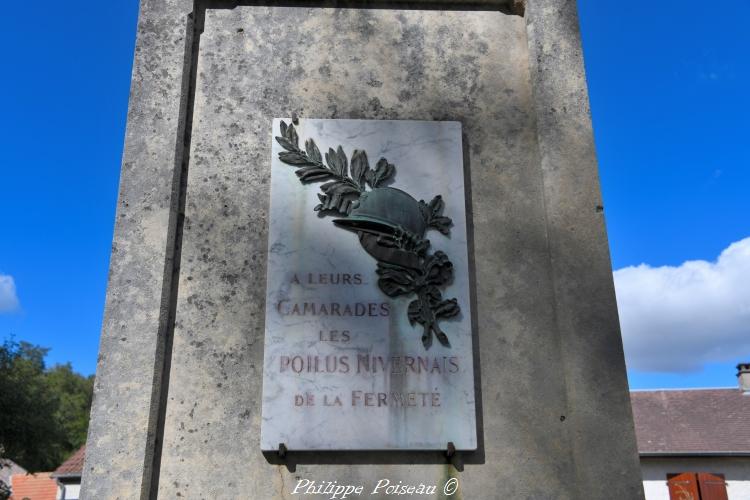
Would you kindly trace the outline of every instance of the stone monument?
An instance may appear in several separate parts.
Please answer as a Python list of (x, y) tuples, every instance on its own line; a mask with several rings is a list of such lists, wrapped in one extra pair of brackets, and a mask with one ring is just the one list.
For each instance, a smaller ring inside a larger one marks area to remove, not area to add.
[(643, 497), (598, 180), (575, 2), (552, 0), (269, 2), (214, 0), (142, 0), (110, 273), (82, 488), (83, 498), (389, 498), (395, 495), (477, 499), (637, 499)]

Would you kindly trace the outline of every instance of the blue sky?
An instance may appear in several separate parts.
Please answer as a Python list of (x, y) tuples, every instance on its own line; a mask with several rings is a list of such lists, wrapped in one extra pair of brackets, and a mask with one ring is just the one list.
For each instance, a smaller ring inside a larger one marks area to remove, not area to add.
[[(661, 311), (627, 310), (617, 286), (625, 343), (651, 344), (665, 360), (681, 356), (697, 357), (713, 352), (699, 368), (671, 363), (661, 368), (673, 373), (655, 373), (632, 369), (640, 364), (631, 348), (627, 355), (631, 388), (735, 386), (735, 364), (750, 357), (750, 302), (740, 295), (750, 296), (750, 287), (728, 283), (737, 273), (750, 282), (750, 266), (723, 267), (699, 279), (682, 263), (696, 260), (715, 261), (727, 246), (750, 236), (750, 141), (750, 96), (747, 85), (750, 80), (750, 38), (746, 29), (750, 21), (750, 4), (742, 0), (728, 0), (713, 10), (699, 1), (635, 3), (595, 0), (578, 0), (586, 66), (613, 268), (618, 269), (645, 263), (651, 266), (683, 266), (668, 277), (678, 285), (688, 280), (698, 281), (691, 299)], [(655, 324), (633, 325), (637, 331), (626, 328), (625, 316), (653, 317), (655, 311), (677, 323), (694, 310), (710, 321), (683, 325), (663, 342), (664, 330)], [(729, 292), (730, 310), (711, 305), (716, 288)], [(734, 324), (725, 324), (727, 315), (733, 315)], [(641, 284), (654, 284), (643, 275)], [(661, 301), (663, 297), (655, 296), (653, 302)], [(659, 274), (658, 270), (640, 274)]]
[[(741, 292), (750, 292), (750, 241), (741, 241), (750, 236), (750, 197), (746, 193), (750, 180), (749, 116), (750, 44), (750, 4), (742, 0), (727, 0), (717, 12), (696, 0), (639, 4), (597, 0), (579, 0), (586, 64), (611, 249), (633, 388), (735, 386), (734, 364), (750, 358), (749, 304)], [(6, 22), (0, 34), (0, 46), (6, 47), (0, 93), (6, 98), (0, 116), (0, 229), (0, 339), (10, 336), (52, 348), (47, 362), (72, 362), (75, 369), (87, 375), (95, 371), (126, 115), (137, 12), (137, 1), (100, 2), (80, 0), (73, 9), (59, 1), (43, 0), (26, 5), (14, 1), (4, 8)], [(19, 302), (13, 304), (12, 287)], [(647, 285), (651, 295), (641, 293)]]

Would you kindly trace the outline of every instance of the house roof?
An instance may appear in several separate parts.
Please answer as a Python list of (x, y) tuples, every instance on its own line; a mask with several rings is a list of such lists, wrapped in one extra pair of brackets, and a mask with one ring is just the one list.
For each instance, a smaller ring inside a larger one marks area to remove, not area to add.
[(85, 450), (85, 444), (84, 444), (55, 470), (52, 477), (79, 477), (81, 476), (84, 464)]
[(55, 500), (57, 495), (58, 487), (56, 480), (51, 477), (51, 473), (26, 474), (16, 474), (11, 477), (11, 485), (12, 491), (11, 500), (21, 500), (25, 498), (36, 500)]
[(644, 455), (750, 455), (750, 395), (745, 395), (738, 389), (690, 389), (679, 390), (631, 391), (631, 397), (639, 454)]
[(11, 476), (15, 474), (24, 474), (28, 471), (22, 467), (11, 460), (6, 458), (0, 458), (0, 482), (4, 482), (5, 484), (9, 484)]

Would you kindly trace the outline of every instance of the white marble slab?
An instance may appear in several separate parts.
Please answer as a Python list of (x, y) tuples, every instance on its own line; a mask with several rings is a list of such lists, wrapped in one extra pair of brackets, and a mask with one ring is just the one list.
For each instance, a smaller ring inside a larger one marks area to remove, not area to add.
[[(426, 236), (432, 243), (430, 251), (443, 250), (454, 265), (454, 281), (442, 290), (444, 298), (457, 298), (461, 315), (439, 323), (452, 344), (446, 348), (435, 339), (428, 350), (421, 344), (422, 326), (409, 324), (406, 309), (414, 295), (389, 298), (377, 287), (376, 260), (363, 250), (355, 234), (333, 225), (333, 217), (320, 217), (312, 210), (318, 203), (319, 183), (302, 185), (293, 168), (277, 159), (282, 149), (273, 138), (279, 134), (279, 119), (274, 119), (272, 135), (272, 163), (261, 449), (277, 450), (281, 442), (290, 450), (354, 450), (445, 449), (449, 441), (462, 450), (477, 449), (469, 281), (461, 123), (451, 122), (301, 119), (297, 130), (301, 143), (312, 137), (322, 152), (341, 145), (349, 159), (356, 148), (366, 150), (371, 167), (383, 156), (397, 168), (391, 185), (427, 202), (440, 193), (445, 201), (445, 215), (453, 219), (450, 237), (429, 229)], [(304, 309), (304, 303), (336, 305), (342, 314), (348, 304), (353, 315), (314, 315)], [(301, 314), (290, 314), (297, 303)]]

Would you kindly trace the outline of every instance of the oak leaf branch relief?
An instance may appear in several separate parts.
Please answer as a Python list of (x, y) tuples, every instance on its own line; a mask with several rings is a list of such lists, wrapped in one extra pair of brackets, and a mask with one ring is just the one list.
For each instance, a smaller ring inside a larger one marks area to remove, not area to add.
[(382, 157), (372, 168), (364, 150), (354, 150), (349, 161), (341, 146), (330, 148), (324, 155), (312, 139), (307, 139), (301, 149), (295, 125), (280, 121), (280, 135), (274, 138), (285, 151), (278, 154), (281, 161), (296, 168), (295, 174), (303, 184), (322, 182), (318, 196), (320, 203), (313, 208), (323, 215), (337, 216), (333, 224), (356, 233), (364, 250), (377, 260), (378, 287), (389, 297), (404, 295), (416, 297), (408, 305), (408, 318), (411, 324), (419, 324), (423, 327), (422, 342), (425, 349), (429, 349), (435, 336), (442, 345), (450, 347), (449, 338), (440, 328), (439, 321), (456, 316), (461, 312), (456, 298), (443, 299), (441, 290), (451, 283), (453, 278), (453, 266), (447, 255), (441, 251), (430, 252), (430, 240), (423, 238), (427, 230), (434, 229), (449, 236), (453, 220), (443, 215), (445, 204), (439, 194), (429, 202), (418, 201), (406, 192), (388, 185), (395, 173), (395, 166)]

